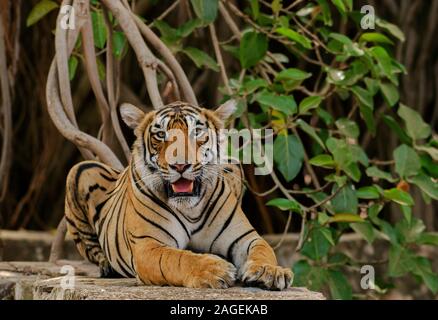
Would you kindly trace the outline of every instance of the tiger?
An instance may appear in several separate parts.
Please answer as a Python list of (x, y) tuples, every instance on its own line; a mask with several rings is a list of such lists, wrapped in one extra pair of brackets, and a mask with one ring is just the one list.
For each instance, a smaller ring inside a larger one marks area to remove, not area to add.
[[(251, 225), (241, 208), (243, 190), (242, 173), (239, 164), (216, 162), (221, 143), (220, 133), (226, 122), (236, 110), (236, 100), (229, 100), (215, 110), (204, 108), (184, 102), (175, 102), (147, 113), (133, 105), (125, 103), (119, 109), (122, 120), (133, 130), (135, 137), (128, 166), (122, 172), (97, 161), (84, 161), (77, 164), (69, 171), (66, 182), (65, 215), (68, 229), (81, 256), (92, 263), (99, 265), (101, 277), (134, 277), (146, 285), (225, 289), (232, 286), (237, 282), (247, 286), (254, 286), (270, 290), (283, 290), (291, 285), (293, 274), (290, 269), (279, 266), (273, 250)], [(184, 157), (168, 157), (169, 149), (176, 147), (183, 151)], [(169, 134), (176, 129), (183, 133), (184, 139), (170, 139)]]

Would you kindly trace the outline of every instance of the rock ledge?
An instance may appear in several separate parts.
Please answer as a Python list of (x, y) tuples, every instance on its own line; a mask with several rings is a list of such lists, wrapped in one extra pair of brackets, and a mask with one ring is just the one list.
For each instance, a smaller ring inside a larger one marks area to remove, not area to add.
[[(310, 291), (304, 288), (293, 288), (283, 291), (269, 291), (256, 288), (240, 287), (235, 287), (227, 289), (195, 289), (172, 287), (145, 286), (138, 283), (136, 279), (102, 279), (96, 277), (97, 270), (95, 266), (79, 261), (60, 261), (56, 264), (37, 262), (0, 262), (0, 299), (8, 299), (63, 300), (322, 300), (326, 298), (320, 293)], [(76, 275), (73, 281), (62, 274), (62, 267), (67, 265), (73, 267)]]

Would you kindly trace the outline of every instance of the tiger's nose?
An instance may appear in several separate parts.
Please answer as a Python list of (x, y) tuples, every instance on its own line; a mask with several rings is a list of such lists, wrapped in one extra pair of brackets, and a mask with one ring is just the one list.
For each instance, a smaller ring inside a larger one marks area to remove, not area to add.
[(192, 164), (169, 164), (170, 168), (174, 169), (175, 170), (179, 173), (183, 173), (185, 171), (192, 166), (190, 165)]

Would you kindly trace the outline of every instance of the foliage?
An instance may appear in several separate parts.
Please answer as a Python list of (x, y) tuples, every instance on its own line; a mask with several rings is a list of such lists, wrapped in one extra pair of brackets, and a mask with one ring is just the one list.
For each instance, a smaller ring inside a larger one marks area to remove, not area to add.
[[(226, 72), (231, 76), (221, 90), (226, 97), (238, 99), (240, 108), (236, 118), (236, 128), (271, 128), (275, 130), (273, 182), (282, 187), (272, 195), (267, 205), (292, 213), (306, 222), (301, 230), (299, 248), (302, 258), (294, 264), (295, 280), (294, 285), (319, 290), (328, 287), (333, 299), (349, 299), (353, 298), (353, 290), (344, 273), (347, 268), (357, 268), (362, 263), (338, 251), (339, 240), (344, 233), (355, 232), (372, 245), (378, 238), (388, 242), (390, 248), (385, 262), (386, 274), (381, 280), (388, 284), (394, 278), (410, 275), (422, 282), (434, 293), (438, 292), (438, 277), (432, 270), (429, 260), (419, 255), (416, 249), (423, 245), (438, 245), (438, 234), (425, 231), (424, 223), (411, 213), (415, 202), (410, 193), (411, 188), (419, 188), (426, 202), (438, 199), (438, 142), (430, 127), (417, 112), (400, 101), (399, 78), (405, 74), (405, 67), (394, 58), (394, 44), (405, 39), (402, 31), (395, 25), (378, 18), (376, 30), (361, 30), (360, 23), (362, 16), (352, 0), (330, 0), (294, 1), (287, 5), (280, 1), (242, 1), (243, 9), (218, 0), (192, 0), (190, 5), (195, 17), (177, 26), (172, 26), (163, 20), (153, 20), (153, 26), (163, 41), (179, 57), (188, 57), (199, 68), (208, 68), (217, 72), (222, 68), (216, 53), (196, 48), (192, 39), (196, 30), (207, 30), (210, 24), (220, 17), (219, 9), (220, 5), (234, 17), (244, 21), (244, 28), (231, 39), (220, 43), (222, 50), (228, 53), (240, 67)], [(396, 133), (400, 145), (392, 152), (392, 159), (377, 159), (368, 139), (378, 140), (388, 130)], [(92, 15), (95, 44), (98, 49), (104, 48), (107, 38), (102, 12), (96, 2)], [(115, 35), (113, 49), (116, 56), (121, 58), (125, 42), (117, 27), (117, 21), (113, 21)], [(398, 208), (403, 216), (395, 223), (386, 220), (383, 213), (389, 206)], [(77, 57), (71, 56), (69, 77), (73, 78), (78, 64)], [(300, 193), (286, 188), (293, 184), (304, 185)]]

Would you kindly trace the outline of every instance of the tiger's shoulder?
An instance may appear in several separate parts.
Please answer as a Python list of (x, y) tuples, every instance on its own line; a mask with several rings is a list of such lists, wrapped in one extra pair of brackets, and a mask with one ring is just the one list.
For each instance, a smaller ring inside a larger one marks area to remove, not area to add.
[(97, 161), (82, 161), (71, 168), (68, 174), (66, 182), (66, 188), (68, 193), (76, 197), (76, 200), (88, 202), (91, 199), (102, 196), (112, 189), (117, 182), (121, 174), (121, 172), (107, 165)]

